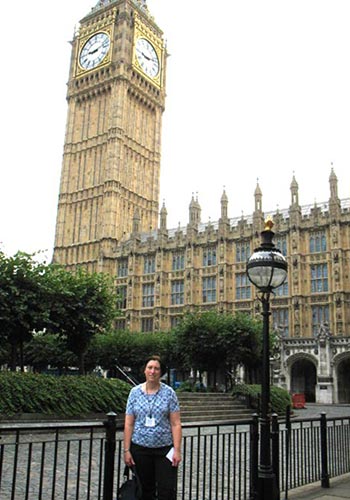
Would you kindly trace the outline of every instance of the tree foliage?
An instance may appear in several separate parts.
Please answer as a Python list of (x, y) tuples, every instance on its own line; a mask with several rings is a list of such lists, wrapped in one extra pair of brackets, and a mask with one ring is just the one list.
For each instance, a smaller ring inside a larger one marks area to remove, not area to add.
[(214, 380), (219, 370), (230, 372), (240, 363), (249, 368), (259, 365), (261, 346), (261, 323), (244, 314), (228, 315), (213, 311), (187, 315), (175, 330), (169, 332), (139, 333), (124, 332), (111, 330), (112, 322), (117, 313), (117, 297), (113, 281), (109, 275), (88, 272), (81, 268), (71, 273), (59, 266), (36, 262), (33, 255), (18, 252), (13, 258), (0, 253), (0, 359), (3, 363), (11, 351), (11, 367), (15, 369), (19, 349), (22, 367), (24, 361), (39, 371), (52, 364), (62, 372), (69, 366), (78, 366), (81, 374), (85, 373), (85, 367), (92, 371), (98, 364), (105, 369), (112, 369), (116, 364), (129, 367), (139, 380), (142, 375), (142, 364), (149, 354), (161, 354), (167, 365), (181, 371), (208, 372)]
[[(6, 361), (14, 371), (18, 363), (18, 351), (20, 355), (20, 365), (23, 371), (24, 361), (24, 346), (35, 337), (36, 348), (46, 349), (46, 360), (52, 359), (57, 355), (56, 366), (65, 366), (68, 361), (60, 358), (57, 351), (63, 346), (50, 337), (45, 340), (37, 334), (43, 332), (58, 335), (78, 360), (80, 372), (84, 374), (84, 358), (91, 340), (95, 334), (102, 332), (109, 328), (116, 313), (116, 295), (111, 276), (99, 273), (90, 273), (80, 268), (75, 273), (69, 272), (61, 267), (40, 262), (36, 259), (37, 255), (19, 252), (12, 257), (8, 257), (0, 251), (0, 360), (5, 363), (6, 356), (11, 358)], [(43, 360), (39, 361), (39, 353), (27, 346), (26, 357), (35, 366), (43, 366)]]
[[(152, 354), (160, 354), (167, 366), (176, 369), (186, 375), (192, 369), (196, 372), (209, 372), (210, 385), (215, 386), (217, 373), (232, 373), (237, 365), (244, 364), (248, 373), (252, 368), (259, 369), (261, 356), (261, 323), (244, 314), (228, 315), (212, 312), (190, 315), (185, 317), (183, 322), (174, 331), (149, 333), (141, 333), (112, 330), (100, 330), (85, 343), (85, 338), (82, 346), (86, 349), (84, 355), (84, 366), (89, 372), (99, 366), (116, 376), (120, 376), (115, 366), (128, 367), (132, 374), (139, 382), (143, 379), (143, 364), (146, 357)], [(64, 373), (68, 366), (78, 366), (79, 352), (79, 344), (74, 347), (75, 355), (70, 348), (62, 328), (59, 335), (47, 334), (35, 334), (32, 340), (25, 347), (25, 362), (39, 371), (45, 370), (48, 364), (57, 368), (59, 372)]]
[(77, 356), (68, 349), (65, 339), (57, 335), (48, 333), (39, 332), (34, 334), (30, 342), (26, 343), (24, 349), (24, 361), (25, 365), (30, 366), (37, 372), (47, 371), (48, 366), (55, 367), (58, 371), (58, 373), (66, 373), (70, 367), (74, 367), (78, 365), (78, 361)]
[(140, 333), (124, 331), (111, 331), (103, 335), (95, 336), (91, 343), (90, 347), (86, 356), (86, 364), (92, 367), (99, 365), (104, 369), (112, 369), (117, 365), (130, 368), (131, 372), (138, 381), (143, 378), (142, 368), (146, 357), (153, 354), (159, 354), (162, 358), (167, 366), (175, 366), (174, 357), (176, 338), (174, 334), (170, 332)]
[(20, 354), (20, 364), (23, 370), (23, 345), (31, 339), (34, 330), (40, 330), (46, 326), (49, 312), (47, 300), (46, 275), (47, 269), (46, 265), (35, 260), (35, 256), (21, 252), (9, 257), (0, 252), (0, 338), (3, 349), (6, 343), (11, 347), (11, 368), (16, 369), (18, 350)]
[(95, 334), (103, 332), (107, 330), (116, 314), (116, 296), (111, 276), (100, 273), (90, 273), (82, 268), (78, 268), (75, 273), (69, 272), (58, 266), (51, 266), (50, 271), (47, 275), (50, 286), (50, 311), (48, 329), (51, 333), (55, 333), (65, 339), (68, 349), (76, 355), (79, 361), (79, 369), (81, 374), (85, 373), (84, 359), (90, 343)]
[(182, 358), (185, 365), (199, 372), (207, 371), (213, 375), (215, 379), (218, 368), (223, 369), (227, 372), (231, 372), (239, 363), (249, 367), (254, 366), (260, 360), (261, 340), (261, 324), (247, 315), (240, 313), (235, 315), (223, 314), (213, 311), (187, 315), (177, 329), (177, 344), (182, 347)]

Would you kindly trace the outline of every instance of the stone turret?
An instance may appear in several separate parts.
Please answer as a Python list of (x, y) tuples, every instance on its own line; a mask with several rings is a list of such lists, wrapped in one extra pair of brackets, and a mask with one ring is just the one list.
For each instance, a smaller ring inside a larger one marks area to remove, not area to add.
[(337, 219), (340, 215), (341, 209), (341, 205), (340, 200), (338, 196), (338, 180), (333, 168), (333, 166), (331, 169), (331, 173), (329, 179), (330, 191), (329, 208), (329, 212), (331, 217), (333, 221)]
[(222, 221), (226, 221), (228, 218), (228, 198), (224, 189), (223, 193), (221, 197), (221, 219)]
[(160, 212), (160, 231), (163, 233), (167, 232), (167, 212), (164, 201)]
[(189, 225), (193, 228), (197, 228), (201, 221), (201, 208), (198, 201), (198, 195), (195, 200), (194, 195), (192, 195), (192, 199), (189, 208)]
[(254, 234), (255, 238), (260, 238), (260, 233), (262, 230), (264, 226), (264, 215), (262, 209), (262, 192), (258, 181), (257, 179), (257, 183), (256, 188), (254, 194), (255, 203), (255, 207), (253, 215), (253, 226)]

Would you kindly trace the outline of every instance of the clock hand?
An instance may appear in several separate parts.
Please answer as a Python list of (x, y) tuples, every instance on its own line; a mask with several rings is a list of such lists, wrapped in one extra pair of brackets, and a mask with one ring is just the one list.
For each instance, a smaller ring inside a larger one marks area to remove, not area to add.
[(148, 61), (152, 61), (152, 62), (156, 63), (158, 62), (157, 58), (151, 56), (147, 56), (146, 54), (142, 52), (142, 54)]
[(95, 44), (95, 48), (94, 49), (89, 51), (89, 54), (93, 54), (100, 50), (101, 49), (103, 44), (101, 43), (98, 45)]

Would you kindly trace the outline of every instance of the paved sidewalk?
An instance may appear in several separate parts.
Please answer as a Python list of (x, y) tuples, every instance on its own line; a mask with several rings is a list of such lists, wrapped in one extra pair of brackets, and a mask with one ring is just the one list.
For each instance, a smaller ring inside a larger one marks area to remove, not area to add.
[[(350, 473), (339, 477), (330, 479), (330, 488), (322, 488), (319, 483), (305, 486), (291, 490), (288, 494), (288, 499), (293, 500), (335, 500), (350, 499)], [(285, 500), (285, 494), (281, 493), (281, 500)]]
[(315, 418), (319, 417), (322, 412), (326, 413), (327, 418), (350, 417), (350, 404), (337, 404), (339, 405), (332, 404), (324, 405), (316, 403), (306, 403), (305, 408), (303, 409), (293, 409), (293, 413), (294, 417), (301, 418)]
[[(350, 499), (350, 473), (348, 474), (334, 478), (330, 478), (330, 488), (323, 488), (320, 486), (320, 482), (293, 489), (288, 492), (288, 499), (293, 500), (335, 500)], [(349, 417), (350, 415), (350, 404), (338, 405), (324, 405), (312, 403), (306, 403), (306, 407), (304, 409), (294, 410), (294, 416), (298, 418), (308, 418), (319, 417), (322, 412), (325, 412), (328, 418)], [(281, 500), (285, 500), (285, 494), (281, 493)]]

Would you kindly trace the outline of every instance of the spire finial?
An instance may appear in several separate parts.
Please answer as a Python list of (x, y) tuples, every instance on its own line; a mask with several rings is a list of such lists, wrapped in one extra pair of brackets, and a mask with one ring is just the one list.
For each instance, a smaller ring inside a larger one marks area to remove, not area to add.
[(271, 231), (273, 226), (274, 226), (274, 224), (271, 216), (270, 215), (268, 216), (267, 217), (265, 221), (265, 231)]

